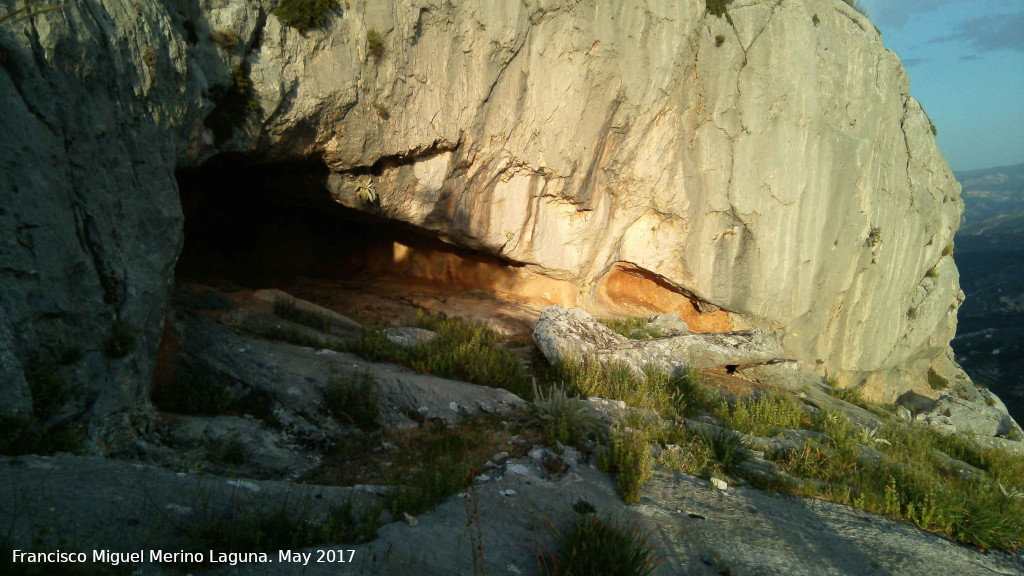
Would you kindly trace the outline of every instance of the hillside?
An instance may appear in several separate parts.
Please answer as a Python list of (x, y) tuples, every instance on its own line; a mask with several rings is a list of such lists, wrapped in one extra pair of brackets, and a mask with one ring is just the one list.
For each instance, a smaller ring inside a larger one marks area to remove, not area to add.
[(961, 364), (976, 381), (990, 387), (1003, 398), (1011, 412), (1018, 418), (1024, 416), (1024, 164), (961, 173), (957, 174), (963, 186), (962, 196), (965, 204), (964, 223), (956, 235), (955, 257), (961, 275), (960, 281), (967, 298), (959, 311), (957, 336), (952, 343)]

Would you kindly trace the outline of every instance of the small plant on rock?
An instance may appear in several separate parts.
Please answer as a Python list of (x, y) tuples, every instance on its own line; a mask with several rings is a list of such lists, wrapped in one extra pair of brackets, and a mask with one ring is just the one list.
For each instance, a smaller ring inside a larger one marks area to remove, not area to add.
[(367, 369), (343, 376), (333, 372), (329, 377), (325, 395), (326, 406), (329, 413), (336, 418), (364, 429), (371, 429), (376, 427), (376, 420), (379, 414), (379, 393), (371, 370)]
[(706, 4), (708, 12), (718, 17), (728, 16), (727, 9), (728, 5), (732, 3), (732, 0), (707, 0)]
[(353, 344), (352, 351), (372, 362), (392, 362), (408, 366), (419, 372), (507, 390), (523, 398), (531, 398), (531, 381), (520, 359), (514, 354), (505, 348), (507, 338), (490, 328), (481, 324), (439, 314), (419, 313), (417, 320), (419, 327), (439, 333), (438, 337), (428, 341), (421, 341), (410, 349), (389, 341), (382, 330), (365, 330), (363, 337)]
[(642, 431), (632, 428), (620, 428), (613, 430), (609, 445), (599, 452), (598, 462), (600, 467), (607, 472), (616, 473), (616, 488), (626, 505), (638, 502), (642, 485), (653, 476), (653, 462), (650, 456), (650, 441)]
[(378, 60), (384, 55), (384, 41), (380, 32), (375, 29), (370, 29), (367, 33), (366, 46), (368, 54), (376, 60)]
[(750, 458), (750, 453), (741, 436), (732, 430), (721, 429), (713, 431), (700, 431), (696, 434), (710, 450), (714, 457), (721, 465), (724, 471), (730, 473), (735, 471), (746, 461)]
[(726, 418), (726, 422), (731, 428), (745, 433), (763, 436), (777, 433), (784, 429), (796, 429), (800, 427), (805, 415), (804, 410), (789, 396), (778, 394), (763, 394), (757, 397), (737, 402), (731, 414)]
[(606, 318), (597, 320), (602, 324), (617, 333), (628, 338), (636, 340), (643, 340), (660, 337), (662, 335), (660, 329), (653, 325), (645, 318), (637, 317), (623, 319), (613, 318)]
[(599, 429), (599, 419), (590, 411), (585, 402), (568, 396), (564, 389), (554, 386), (546, 397), (534, 381), (534, 400), (527, 416), (527, 425), (540, 429), (549, 444), (560, 443), (578, 447), (582, 447), (585, 440)]
[(337, 0), (282, 0), (277, 9), (274, 13), (282, 23), (303, 33), (309, 30), (322, 27), (326, 22), (330, 11), (337, 7)]
[(660, 556), (648, 542), (648, 535), (636, 524), (629, 524), (592, 515), (586, 515), (578, 519), (567, 529), (557, 534), (557, 542), (561, 553), (537, 552), (537, 559), (540, 572), (543, 576), (577, 576), (602, 574), (621, 576), (647, 576), (656, 569), (661, 560)]

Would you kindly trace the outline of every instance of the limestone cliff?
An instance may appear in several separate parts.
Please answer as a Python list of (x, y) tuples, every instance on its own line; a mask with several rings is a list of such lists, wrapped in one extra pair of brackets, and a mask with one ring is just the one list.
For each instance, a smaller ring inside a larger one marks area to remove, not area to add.
[[(277, 2), (80, 0), (66, 8), (0, 27), (0, 282), (0, 350), (4, 414), (28, 410), (29, 402), (21, 368), (40, 353), (57, 357), (74, 348), (84, 355), (64, 368), (85, 391), (80, 404), (106, 425), (144, 405), (169, 284), (181, 240), (181, 216), (174, 172), (222, 152), (245, 152), (254, 162), (313, 158), (331, 169), (324, 185), (344, 204), (433, 231), (446, 241), (501, 256), (523, 266), (499, 288), (556, 303), (623, 312), (679, 310), (697, 328), (756, 327), (779, 335), (786, 355), (814, 365), (887, 401), (912, 388), (929, 395), (928, 376), (941, 382), (967, 378), (951, 363), (949, 349), (962, 296), (950, 245), (962, 209), (959, 186), (935, 145), (928, 117), (909, 92), (908, 76), (869, 21), (839, 0), (735, 0), (724, 17), (709, 14), (702, 0), (446, 2), (433, 0), (343, 1), (322, 29), (299, 34), (272, 15)], [(103, 354), (104, 343), (119, 322), (139, 334), (134, 351), (123, 359)], [(371, 54), (366, 47), (371, 29), (383, 37), (383, 54)]]

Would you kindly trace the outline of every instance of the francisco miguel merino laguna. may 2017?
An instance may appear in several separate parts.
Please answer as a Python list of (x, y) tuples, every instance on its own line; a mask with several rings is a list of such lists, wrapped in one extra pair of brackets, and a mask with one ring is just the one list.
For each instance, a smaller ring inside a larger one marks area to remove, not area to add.
[[(182, 550), (171, 552), (160, 550), (148, 550), (148, 556), (144, 550), (133, 552), (119, 552), (108, 550), (93, 550), (90, 555), (84, 552), (67, 552), (59, 550), (48, 552), (29, 552), (16, 549), (12, 551), (12, 563), (85, 563), (89, 561), (113, 565), (150, 562), (155, 563), (202, 563), (206, 562), (235, 565), (241, 563), (265, 563), (270, 561), (267, 553), (227, 553), (211, 551), (205, 552), (187, 552)], [(290, 557), (290, 551), (281, 551), (281, 557)]]

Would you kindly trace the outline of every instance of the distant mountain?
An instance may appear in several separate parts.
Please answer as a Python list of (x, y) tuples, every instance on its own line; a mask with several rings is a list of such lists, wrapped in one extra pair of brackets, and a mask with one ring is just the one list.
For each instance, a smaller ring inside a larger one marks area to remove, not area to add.
[(962, 185), (965, 205), (964, 222), (956, 235), (954, 256), (961, 274), (961, 285), (967, 298), (959, 313), (958, 331), (953, 346), (959, 361), (975, 381), (988, 386), (1004, 400), (1016, 418), (1024, 418), (1024, 164), (956, 173)]
[(1024, 211), (1024, 164), (963, 172), (957, 172), (956, 175), (963, 187), (962, 195), (965, 202), (965, 225), (973, 227), (989, 219)]

